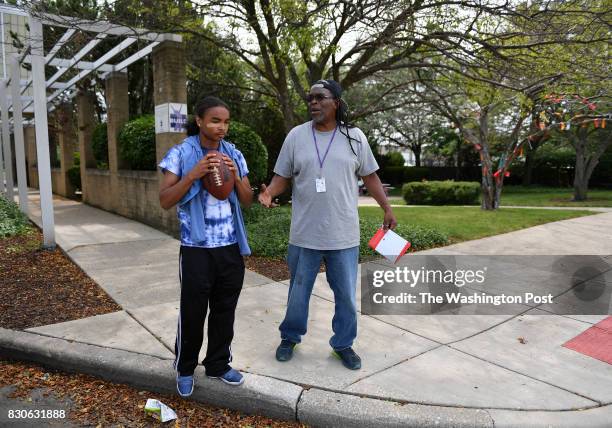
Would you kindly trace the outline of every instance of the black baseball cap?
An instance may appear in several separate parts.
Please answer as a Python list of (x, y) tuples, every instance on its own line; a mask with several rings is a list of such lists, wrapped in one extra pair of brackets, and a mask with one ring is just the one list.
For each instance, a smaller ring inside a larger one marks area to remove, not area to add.
[(329, 90), (336, 99), (340, 99), (343, 91), (341, 85), (337, 81), (330, 79), (326, 79), (324, 80), (319, 80), (314, 83), (311, 88), (322, 87)]

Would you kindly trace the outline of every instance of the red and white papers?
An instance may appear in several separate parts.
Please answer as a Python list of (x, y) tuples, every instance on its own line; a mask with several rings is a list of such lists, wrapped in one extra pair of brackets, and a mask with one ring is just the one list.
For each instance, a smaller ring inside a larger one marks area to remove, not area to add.
[(412, 244), (391, 230), (385, 230), (380, 227), (370, 240), (368, 244), (372, 249), (376, 251), (387, 259), (395, 263), (403, 256)]

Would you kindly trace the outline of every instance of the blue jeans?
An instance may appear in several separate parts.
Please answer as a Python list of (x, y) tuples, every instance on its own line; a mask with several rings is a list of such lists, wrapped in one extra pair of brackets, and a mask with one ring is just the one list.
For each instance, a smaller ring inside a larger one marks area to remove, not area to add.
[(334, 333), (329, 342), (333, 349), (338, 350), (352, 346), (357, 334), (356, 285), (358, 264), (359, 246), (340, 250), (315, 250), (289, 245), (287, 259), (291, 275), (286, 314), (284, 319), (279, 327), (281, 338), (300, 344), (301, 336), (306, 333), (310, 298), (316, 277), (319, 272), (321, 260), (325, 260), (326, 268), (326, 278), (334, 294), (335, 306), (335, 311), (332, 323), (332, 329)]

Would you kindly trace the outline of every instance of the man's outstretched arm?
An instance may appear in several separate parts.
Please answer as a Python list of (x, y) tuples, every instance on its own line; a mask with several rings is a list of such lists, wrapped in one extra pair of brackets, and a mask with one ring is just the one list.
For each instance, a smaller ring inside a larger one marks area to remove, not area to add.
[(272, 201), (277, 196), (285, 192), (289, 186), (291, 180), (289, 179), (275, 174), (268, 186), (264, 184), (261, 185), (261, 190), (258, 197), (259, 202), (264, 206), (270, 208), (275, 206)]

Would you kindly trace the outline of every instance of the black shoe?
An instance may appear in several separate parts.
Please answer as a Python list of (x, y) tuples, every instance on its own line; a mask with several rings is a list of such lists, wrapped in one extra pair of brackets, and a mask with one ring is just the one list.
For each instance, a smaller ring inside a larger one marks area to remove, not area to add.
[(278, 347), (276, 351), (276, 359), (281, 362), (289, 361), (292, 358), (294, 349), (297, 344), (288, 340), (283, 339)]
[(359, 356), (355, 353), (351, 347), (340, 350), (334, 350), (333, 355), (340, 359), (345, 367), (352, 370), (356, 370), (361, 368), (361, 360)]

